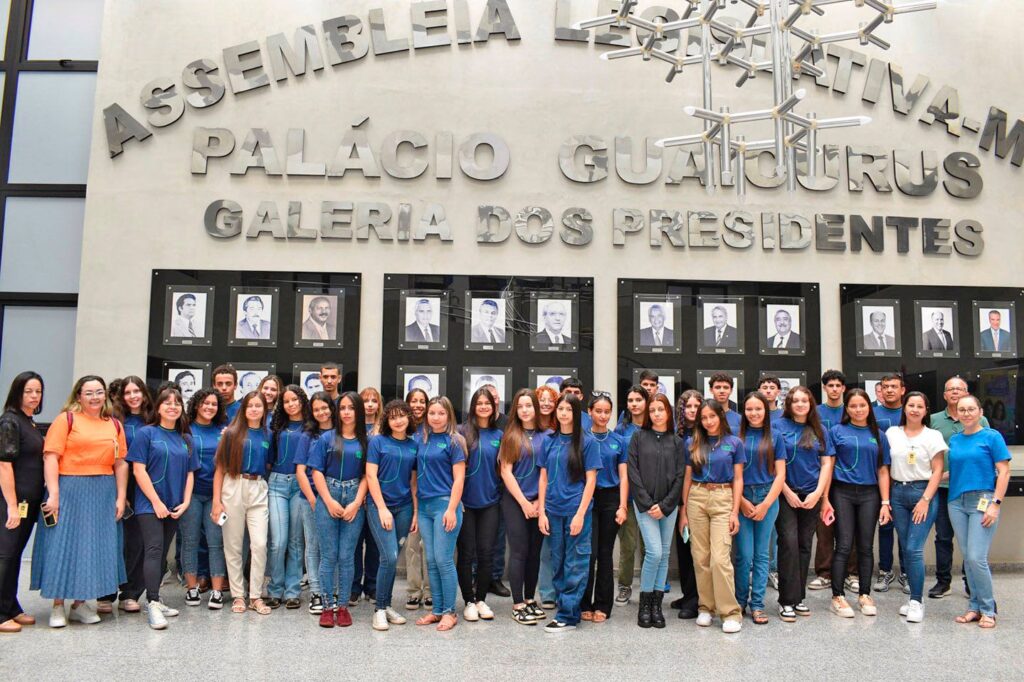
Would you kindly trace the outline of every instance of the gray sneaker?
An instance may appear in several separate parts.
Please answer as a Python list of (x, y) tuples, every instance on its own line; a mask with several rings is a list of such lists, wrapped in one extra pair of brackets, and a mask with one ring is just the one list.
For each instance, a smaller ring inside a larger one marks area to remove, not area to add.
[(774, 590), (779, 591), (779, 578), (777, 572), (770, 572), (768, 575), (768, 583)]
[(901, 573), (898, 578), (898, 582), (904, 594), (910, 594), (910, 590), (909, 583), (906, 573)]
[(895, 579), (895, 574), (891, 571), (880, 571), (871, 589), (877, 592), (887, 592)]
[(859, 579), (852, 576), (848, 576), (844, 582), (846, 589), (850, 590), (852, 593), (857, 594), (859, 593)]
[(159, 602), (149, 602), (147, 607), (148, 621), (151, 628), (155, 630), (162, 630), (167, 628), (168, 623)]
[(624, 605), (628, 604), (632, 594), (632, 586), (620, 585), (614, 602), (619, 605)]

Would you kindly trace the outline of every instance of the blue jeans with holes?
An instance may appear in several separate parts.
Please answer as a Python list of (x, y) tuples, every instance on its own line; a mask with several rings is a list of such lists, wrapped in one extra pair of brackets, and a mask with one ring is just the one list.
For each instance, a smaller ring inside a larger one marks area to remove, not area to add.
[(580, 533), (574, 536), (569, 533), (572, 516), (547, 514), (550, 530), (548, 539), (551, 550), (552, 581), (556, 596), (557, 611), (555, 617), (557, 621), (576, 626), (581, 620), (580, 605), (585, 591), (588, 578), (592, 536), (591, 521), (591, 514), (589, 509), (585, 515), (583, 527)]
[(398, 555), (409, 533), (413, 517), (413, 506), (412, 502), (400, 507), (388, 508), (393, 516), (392, 528), (386, 531), (381, 524), (379, 510), (371, 498), (366, 505), (366, 514), (370, 524), (370, 528), (379, 552), (379, 564), (376, 585), (376, 609), (384, 609), (391, 606), (393, 589), (396, 572)]
[(925, 480), (903, 483), (893, 480), (891, 490), (892, 513), (897, 534), (903, 551), (902, 556), (906, 563), (901, 563), (901, 569), (907, 573), (910, 590), (910, 600), (922, 601), (925, 577), (924, 546), (936, 517), (938, 504), (937, 499), (932, 499), (925, 519), (919, 524), (913, 522), (913, 509), (920, 500), (929, 482)]
[(271, 580), (266, 591), (270, 597), (289, 599), (299, 597), (301, 593), (301, 582), (303, 570), (303, 547), (302, 506), (308, 503), (299, 488), (296, 476), (271, 472), (268, 482), (269, 528), (268, 567)]
[(634, 502), (634, 509), (639, 530), (643, 538), (644, 544), (644, 557), (641, 572), (641, 592), (662, 591), (667, 582), (668, 566), (671, 549), (672, 536), (676, 523), (678, 508), (669, 515), (658, 520), (651, 517), (648, 513), (639, 511)]
[(212, 506), (212, 495), (193, 494), (192, 500), (189, 507), (180, 519), (179, 530), (182, 540), (182, 573), (192, 575), (199, 575), (199, 549), (201, 537), (205, 537), (208, 548), (209, 566), (209, 576), (214, 577), (226, 577), (226, 566), (223, 548), (222, 529), (210, 517)]
[[(331, 516), (323, 499), (318, 498), (315, 512), (320, 552), (320, 563), (318, 567), (320, 584), (327, 587), (324, 594), (325, 608), (347, 607), (353, 582), (354, 564), (354, 547), (363, 527), (365, 516), (365, 508), (361, 507), (352, 521), (348, 522)], [(355, 501), (360, 482), (359, 478), (343, 482), (333, 478), (326, 478), (327, 485), (333, 499), (344, 507)]]
[[(735, 570), (735, 584), (737, 601), (741, 609), (749, 607), (750, 611), (765, 609), (764, 601), (769, 570), (769, 553), (772, 545), (771, 541), (779, 511), (779, 499), (775, 500), (761, 521), (754, 521), (740, 514), (739, 518), (740, 526), (736, 541)], [(754, 505), (761, 503), (770, 491), (771, 484), (744, 486), (743, 497)]]
[(965, 569), (970, 587), (969, 608), (987, 616), (996, 617), (996, 608), (991, 573), (988, 561), (989, 550), (999, 521), (986, 528), (980, 524), (984, 513), (977, 509), (980, 499), (984, 497), (991, 501), (994, 494), (990, 491), (971, 491), (963, 494), (956, 498), (950, 498), (948, 506), (949, 516), (959, 545), (964, 558)]
[(458, 592), (458, 577), (454, 557), (458, 536), (462, 526), (463, 510), (461, 502), (456, 509), (456, 523), (454, 528), (448, 532), (444, 527), (443, 517), (447, 510), (450, 500), (449, 496), (424, 498), (419, 500), (418, 511), (419, 532), (423, 541), (433, 600), (432, 613), (438, 616), (455, 613), (456, 596)]

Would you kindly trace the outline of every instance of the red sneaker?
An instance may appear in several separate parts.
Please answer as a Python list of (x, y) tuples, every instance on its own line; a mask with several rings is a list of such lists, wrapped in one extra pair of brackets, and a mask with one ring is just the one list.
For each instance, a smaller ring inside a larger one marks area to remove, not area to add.
[(319, 626), (326, 628), (333, 628), (335, 625), (334, 610), (325, 608), (320, 615), (319, 622)]
[(336, 609), (335, 618), (337, 626), (342, 627), (349, 627), (354, 623), (348, 609), (344, 607), (340, 607)]

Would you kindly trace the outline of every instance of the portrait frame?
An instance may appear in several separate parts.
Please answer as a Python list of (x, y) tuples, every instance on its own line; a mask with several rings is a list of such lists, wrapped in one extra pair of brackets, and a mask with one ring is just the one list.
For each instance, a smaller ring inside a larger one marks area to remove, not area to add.
[[(759, 351), (761, 355), (772, 356), (804, 356), (806, 352), (806, 300), (802, 297), (758, 297), (759, 337)], [(785, 339), (786, 347), (775, 348), (777, 333), (775, 318), (782, 310), (790, 315), (791, 327), (789, 338)]]
[[(578, 292), (546, 292), (530, 291), (529, 296), (529, 310), (530, 350), (537, 352), (573, 352), (579, 350), (579, 319), (580, 309)], [(569, 342), (562, 344), (552, 344), (545, 331), (545, 326), (541, 321), (547, 307), (560, 302), (567, 308)]]
[[(974, 357), (979, 358), (1019, 358), (1017, 339), (1015, 301), (972, 301), (972, 327), (974, 339)], [(981, 334), (990, 328), (987, 318), (991, 311), (999, 311), (1001, 315), (1000, 329), (1006, 331), (1009, 337), (1008, 350), (989, 350), (982, 347), (987, 345)]]
[[(449, 292), (445, 290), (402, 289), (399, 296), (399, 309), (398, 348), (404, 350), (415, 350), (432, 351), (448, 349), (448, 334)], [(430, 329), (432, 337), (436, 326), (437, 338), (430, 341), (423, 339), (416, 322), (416, 307), (421, 300), (429, 301), (431, 306)]]
[(857, 384), (867, 393), (872, 409), (877, 403), (875, 392), (875, 386), (880, 383), (883, 377), (893, 373), (891, 372), (858, 372), (857, 379)]
[(161, 381), (178, 381), (177, 377), (183, 372), (191, 372), (195, 374), (195, 386), (192, 390), (190, 395), (186, 395), (186, 389), (179, 384), (181, 389), (183, 402), (186, 408), (193, 393), (206, 386), (207, 380), (212, 380), (212, 363), (208, 362), (176, 361), (164, 361), (162, 365)]
[[(234, 347), (253, 347), (276, 348), (279, 322), (280, 287), (239, 287), (233, 286), (230, 290), (230, 300), (228, 336), (228, 345)], [(260, 326), (262, 330), (266, 324), (266, 335), (255, 338), (244, 336), (240, 324), (244, 316), (243, 307), (251, 297), (259, 297), (262, 303), (264, 315), (260, 317)]]
[(760, 370), (757, 379), (757, 386), (750, 390), (756, 390), (759, 386), (764, 376), (771, 375), (777, 377), (782, 385), (780, 389), (778, 404), (778, 408), (782, 407), (785, 397), (789, 390), (798, 385), (807, 386), (807, 372), (798, 370), (783, 370), (779, 371), (765, 370)]
[[(514, 312), (514, 299), (510, 291), (491, 291), (467, 290), (465, 294), (464, 339), (464, 349), (475, 351), (510, 351), (514, 349), (514, 329), (510, 322), (510, 313)], [(482, 316), (481, 307), (486, 301), (493, 302), (497, 307), (497, 319), (493, 328), (497, 332), (501, 332), (501, 340), (492, 342), (484, 337), (485, 328), (481, 326)]]
[[(276, 363), (231, 363), (237, 372), (238, 378), (236, 385), (235, 400), (239, 400), (244, 396), (246, 391), (243, 391), (243, 378), (250, 374), (255, 374), (257, 377), (253, 390), (257, 390), (260, 381), (265, 377), (272, 374), (276, 374)], [(251, 383), (251, 378), (245, 379)]]
[[(745, 345), (744, 298), (733, 296), (709, 296), (699, 295), (697, 299), (697, 328), (696, 332), (697, 350), (698, 354), (725, 355), (745, 355)], [(722, 345), (715, 345), (715, 328), (713, 317), (716, 307), (724, 309), (727, 313)]]
[[(212, 346), (215, 286), (189, 285), (165, 285), (165, 316), (163, 328), (163, 346)], [(196, 317), (202, 320), (202, 329), (197, 331), (196, 335), (190, 337), (180, 326), (186, 322), (176, 323), (177, 299), (190, 293), (195, 297)]]
[[(345, 289), (337, 287), (300, 287), (295, 289), (294, 344), (294, 348), (324, 348), (341, 349), (344, 345)], [(315, 324), (307, 325), (309, 318), (309, 307), (317, 297), (326, 297), (331, 304), (331, 310), (326, 325), (329, 334), (333, 330), (334, 339), (323, 339), (313, 336)]]
[[(667, 353), (680, 353), (682, 349), (682, 296), (677, 294), (655, 295), (635, 294), (633, 309), (633, 344), (635, 352), (656, 354)], [(651, 330), (652, 325), (642, 326), (649, 321), (650, 310), (655, 306), (661, 306), (665, 317), (661, 345), (654, 344), (654, 332), (645, 335), (645, 331)], [(671, 343), (665, 343), (665, 332), (671, 332)]]
[[(666, 368), (660, 368), (634, 367), (632, 373), (632, 385), (639, 385), (641, 372), (647, 370), (652, 371), (657, 373), (659, 378), (659, 393), (663, 392), (670, 400), (674, 406), (679, 393), (682, 380), (682, 373), (680, 369)], [(667, 378), (671, 384), (665, 382)]]
[(745, 381), (745, 374), (744, 370), (725, 369), (697, 369), (697, 384), (696, 389), (706, 398), (712, 397), (710, 390), (710, 380), (711, 376), (720, 372), (726, 373), (733, 378), (733, 387), (729, 400), (737, 406), (730, 408), (738, 411), (739, 401), (742, 397), (746, 388)]
[(476, 366), (474, 367), (464, 367), (462, 375), (463, 393), (462, 406), (464, 415), (469, 413), (469, 405), (472, 395), (479, 386), (483, 385), (482, 378), (489, 377), (494, 378), (494, 383), (501, 397), (498, 406), (498, 413), (504, 413), (504, 409), (511, 399), (513, 380), (513, 369), (509, 367), (490, 367)]
[(404, 400), (412, 388), (411, 381), (418, 376), (426, 377), (431, 381), (432, 390), (423, 387), (430, 399), (439, 395), (447, 395), (447, 367), (438, 365), (433, 366), (411, 365), (401, 365), (396, 368), (396, 385), (400, 393), (396, 398)]
[[(556, 377), (561, 379), (572, 378), (578, 378), (578, 370), (575, 368), (561, 367), (528, 367), (529, 387), (533, 390), (550, 383), (549, 380)], [(559, 389), (555, 387), (556, 392)]]
[[(855, 336), (856, 353), (858, 357), (902, 357), (902, 342), (900, 304), (900, 299), (873, 299), (858, 299), (854, 300)], [(886, 325), (883, 331), (887, 343), (890, 336), (893, 340), (893, 348), (877, 348), (877, 342), (870, 341), (864, 337), (871, 335), (870, 316), (878, 311), (886, 313)]]
[[(292, 368), (292, 383), (301, 387), (306, 394), (307, 398), (311, 398), (313, 394), (319, 390), (324, 390), (321, 383), (319, 389), (312, 389), (307, 385), (307, 381), (311, 375), (317, 375), (316, 380), (319, 381), (319, 374), (323, 363), (293, 363)], [(344, 378), (344, 368), (341, 363), (337, 363), (339, 368), (339, 374)]]
[[(915, 342), (916, 358), (960, 358), (961, 348), (958, 302), (954, 300), (914, 300)], [(942, 312), (944, 316), (943, 332), (948, 332), (952, 343), (948, 348), (942, 350), (941, 341), (932, 327), (931, 316), (937, 312)]]

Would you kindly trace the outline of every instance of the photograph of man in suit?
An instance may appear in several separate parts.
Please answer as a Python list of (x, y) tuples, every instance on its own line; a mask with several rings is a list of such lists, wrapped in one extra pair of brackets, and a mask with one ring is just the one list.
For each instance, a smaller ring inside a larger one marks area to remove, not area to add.
[(175, 302), (176, 315), (172, 318), (171, 331), (171, 337), (200, 338), (205, 336), (204, 330), (205, 319), (197, 318), (197, 295), (190, 293), (186, 293), (179, 296)]
[(736, 327), (728, 325), (728, 311), (723, 305), (716, 305), (712, 308), (711, 315), (713, 326), (704, 328), (704, 347), (735, 348), (738, 344), (738, 335)]
[(331, 298), (324, 296), (315, 296), (309, 302), (307, 309), (307, 316), (301, 327), (301, 339), (306, 340), (336, 340), (336, 325), (329, 325), (333, 307)]
[(798, 349), (802, 347), (801, 336), (792, 329), (792, 317), (790, 312), (783, 308), (776, 311), (773, 318), (774, 325), (776, 333), (768, 337), (768, 346), (773, 349)]
[(243, 339), (269, 339), (271, 326), (270, 322), (262, 319), (264, 308), (264, 303), (261, 297), (257, 295), (251, 295), (244, 299), (242, 305), (243, 319), (238, 322), (236, 330), (236, 338)]
[(997, 310), (990, 310), (987, 315), (989, 327), (984, 330), (980, 333), (980, 346), (982, 351), (997, 352), (1005, 352), (1011, 350), (1011, 337), (1009, 332), (1001, 328), (1001, 312)]
[(869, 316), (869, 324), (871, 331), (863, 336), (863, 348), (866, 350), (896, 350), (896, 345), (895, 338), (891, 335), (886, 335), (886, 326), (887, 316), (885, 312), (879, 311), (872, 311)]
[(415, 302), (414, 315), (414, 321), (405, 327), (405, 342), (421, 342), (432, 343), (441, 341), (439, 325), (431, 323), (433, 315), (433, 304), (432, 299), (422, 298)]
[(433, 397), (435, 394), (433, 381), (428, 376), (421, 374), (417, 374), (408, 379), (407, 384), (407, 389), (406, 394), (410, 393), (415, 389), (422, 389), (428, 396)]
[(303, 382), (303, 387), (308, 397), (311, 397), (315, 393), (324, 391), (320, 373), (316, 372), (311, 372), (305, 375)]
[(491, 299), (484, 299), (477, 308), (477, 322), (471, 326), (471, 343), (500, 344), (505, 342), (504, 320), (499, 324), (500, 309), (497, 302)]
[(567, 345), (572, 343), (571, 335), (564, 329), (568, 320), (568, 305), (566, 301), (560, 300), (550, 300), (542, 303), (541, 314), (538, 326), (543, 327), (537, 334), (535, 340), (536, 344), (545, 346), (562, 345)]
[(197, 390), (198, 383), (195, 375), (192, 371), (186, 370), (175, 373), (172, 378), (172, 381), (177, 384), (182, 396), (182, 401), (186, 404), (190, 400)]
[(954, 349), (954, 343), (952, 335), (944, 329), (945, 319), (945, 314), (941, 311), (933, 311), (930, 316), (931, 326), (922, 336), (922, 349), (928, 351), (946, 351)]
[(674, 331), (666, 326), (666, 314), (663, 304), (654, 303), (648, 310), (648, 318), (650, 326), (640, 328), (640, 345), (649, 347), (674, 346)]

